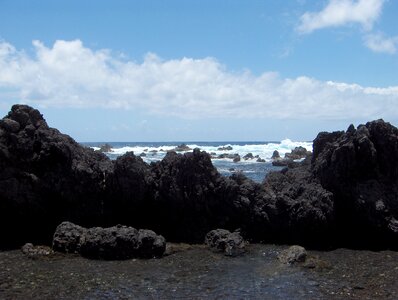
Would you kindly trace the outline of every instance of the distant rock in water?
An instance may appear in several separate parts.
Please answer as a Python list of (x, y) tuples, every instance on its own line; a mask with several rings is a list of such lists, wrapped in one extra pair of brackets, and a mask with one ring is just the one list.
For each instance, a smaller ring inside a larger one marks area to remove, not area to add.
[(98, 151), (105, 153), (108, 153), (113, 152), (112, 148), (109, 144), (106, 144), (102, 145)]
[(271, 159), (275, 160), (273, 159), (279, 159), (280, 157), (280, 155), (278, 151), (276, 150), (274, 150), (274, 151), (271, 158)]
[(243, 156), (244, 160), (253, 159), (254, 159), (254, 157), (252, 153), (249, 153)]
[(157, 257), (161, 257), (165, 251), (166, 247), (166, 243), (164, 238), (150, 230), (138, 230), (134, 228), (120, 225), (107, 228), (96, 227), (87, 229), (68, 222), (64, 222), (57, 227), (54, 234), (53, 245), (53, 250), (64, 252), (71, 252), (80, 253), (81, 255), (89, 258), (113, 260), (118, 259), (127, 259), (135, 257), (150, 258)]
[(278, 151), (276, 149), (274, 152), (271, 158), (272, 158), (272, 162), (273, 166), (293, 166), (295, 165), (295, 161), (298, 160), (306, 158), (310, 158), (312, 154), (311, 152), (306, 150), (305, 148), (300, 146), (293, 149), (290, 153), (286, 153), (284, 158), (281, 158)]
[(228, 151), (233, 150), (233, 147), (231, 146), (222, 146), (224, 147), (220, 147), (216, 150), (221, 151)]
[(185, 144), (182, 144), (176, 147), (169, 151), (181, 152), (184, 151), (190, 151), (193, 149), (191, 148)]

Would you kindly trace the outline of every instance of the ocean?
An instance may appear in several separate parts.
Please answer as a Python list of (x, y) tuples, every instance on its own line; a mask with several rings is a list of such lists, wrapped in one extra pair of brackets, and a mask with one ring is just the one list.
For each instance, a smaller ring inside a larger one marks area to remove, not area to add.
[[(159, 161), (166, 155), (167, 151), (172, 150), (179, 145), (184, 144), (192, 149), (197, 148), (212, 154), (212, 163), (222, 175), (229, 176), (235, 172), (240, 172), (257, 182), (261, 182), (265, 179), (266, 174), (273, 170), (280, 170), (281, 167), (272, 166), (272, 162), (271, 158), (274, 151), (277, 150), (281, 157), (295, 148), (301, 146), (305, 148), (309, 151), (312, 151), (312, 142), (306, 142), (294, 141), (286, 139), (279, 142), (275, 141), (263, 142), (249, 142), (245, 141), (237, 142), (100, 142), (82, 143), (83, 145), (94, 149), (99, 150), (102, 145), (107, 144), (111, 146), (111, 152), (104, 153), (111, 159), (115, 159), (129, 151), (133, 151), (135, 155), (140, 155), (145, 162), (148, 163)], [(218, 158), (221, 154), (230, 155), (238, 154), (241, 159), (239, 162), (234, 162), (232, 158)], [(245, 159), (244, 156), (250, 153), (253, 155), (253, 159)], [(257, 162), (259, 158), (265, 160), (262, 162)], [(187, 151), (182, 151), (178, 153), (183, 153)]]

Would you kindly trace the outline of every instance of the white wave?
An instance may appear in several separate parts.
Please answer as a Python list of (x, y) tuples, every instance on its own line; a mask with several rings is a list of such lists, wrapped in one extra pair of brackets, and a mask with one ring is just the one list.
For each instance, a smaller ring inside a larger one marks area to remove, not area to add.
[[(239, 154), (241, 158), (240, 163), (244, 164), (247, 163), (255, 163), (258, 157), (264, 159), (268, 162), (271, 161), (272, 154), (276, 150), (278, 151), (281, 157), (290, 152), (295, 148), (300, 146), (303, 147), (309, 151), (312, 151), (312, 142), (307, 142), (293, 141), (289, 139), (285, 139), (278, 143), (248, 144), (244, 145), (240, 145), (232, 143), (228, 144), (222, 144), (215, 146), (202, 146), (195, 144), (187, 144), (188, 147), (192, 149), (199, 148), (203, 151), (211, 153), (213, 157), (217, 157), (222, 154)], [(157, 161), (162, 159), (166, 155), (167, 151), (173, 150), (175, 146), (166, 144), (158, 147), (138, 146), (126, 146), (118, 148), (116, 147), (112, 148), (111, 154), (119, 156), (131, 151), (136, 155), (145, 154), (142, 158), (145, 162)], [(246, 160), (242, 157), (250, 153), (256, 158)], [(212, 158), (215, 160), (232, 161), (232, 159), (226, 158)], [(233, 150), (219, 150), (219, 148), (231, 146)], [(97, 147), (91, 147), (96, 150), (100, 149)], [(184, 153), (189, 151), (182, 151), (179, 153)]]

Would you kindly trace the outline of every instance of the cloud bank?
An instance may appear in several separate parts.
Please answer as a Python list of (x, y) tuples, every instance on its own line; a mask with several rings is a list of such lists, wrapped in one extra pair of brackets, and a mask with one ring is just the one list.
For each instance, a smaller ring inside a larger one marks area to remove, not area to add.
[(154, 54), (149, 54), (139, 63), (122, 58), (107, 50), (93, 50), (84, 46), (80, 40), (68, 41), (59, 40), (51, 47), (47, 47), (38, 41), (33, 41), (34, 53), (30, 55), (5, 42), (0, 43), (0, 102), (23, 102), (41, 107), (105, 108), (120, 109), (135, 109), (150, 113), (185, 118), (229, 117), (246, 118), (299, 119), (348, 119), (359, 118), (372, 119), (381, 117), (389, 118), (398, 116), (398, 87), (379, 88), (375, 87), (365, 87), (355, 84), (326, 82), (303, 76), (296, 78), (283, 78), (275, 72), (267, 72), (257, 76), (249, 72), (232, 72), (228, 70), (214, 58), (195, 59), (189, 58), (163, 60)]
[(300, 22), (296, 29), (300, 34), (309, 34), (317, 30), (332, 27), (336, 27), (345, 26), (351, 24), (360, 24), (365, 32), (363, 38), (365, 46), (374, 52), (380, 53), (393, 54), (397, 53), (398, 45), (398, 36), (392, 37), (387, 37), (381, 32), (372, 32), (373, 27), (375, 22), (380, 18), (385, 0), (329, 0), (328, 4), (319, 12), (305, 12), (300, 18)]
[(374, 23), (380, 16), (384, 0), (360, 0), (356, 1), (352, 0), (331, 0), (324, 9), (318, 12), (307, 12), (300, 17), (300, 24), (297, 29), (302, 33), (310, 33), (316, 30), (328, 27), (334, 27), (341, 26), (352, 23), (359, 23), (366, 30), (372, 29)]

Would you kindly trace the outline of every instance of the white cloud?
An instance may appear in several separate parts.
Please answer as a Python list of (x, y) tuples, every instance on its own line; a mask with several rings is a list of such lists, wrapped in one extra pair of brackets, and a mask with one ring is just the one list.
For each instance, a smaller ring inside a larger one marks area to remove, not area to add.
[(397, 52), (398, 44), (398, 36), (392, 37), (386, 37), (381, 33), (377, 33), (373, 34), (369, 34), (365, 36), (364, 41), (365, 45), (370, 49), (375, 52), (394, 54)]
[(249, 72), (235, 73), (229, 71), (214, 58), (195, 59), (189, 58), (170, 60), (162, 60), (154, 54), (148, 54), (141, 64), (117, 57), (107, 50), (95, 51), (84, 46), (80, 40), (73, 41), (56, 41), (50, 49), (37, 41), (33, 42), (35, 49), (35, 55), (31, 56), (7, 43), (0, 43), (0, 103), (5, 103), (10, 99), (41, 107), (62, 107), (89, 108), (97, 107), (119, 109), (137, 109), (154, 114), (160, 114), (184, 118), (231, 117), (286, 119), (290, 118), (299, 119), (346, 119), (361, 118), (372, 119), (382, 117), (386, 118), (398, 116), (398, 87), (382, 88), (368, 87), (352, 84), (321, 81), (304, 76), (292, 79), (282, 78), (277, 73), (269, 72), (256, 76)]
[(383, 5), (385, 1), (383, 0), (330, 0), (324, 9), (318, 12), (307, 12), (302, 15), (300, 19), (300, 23), (297, 28), (300, 33), (310, 33), (316, 30), (329, 27), (343, 26), (352, 23), (359, 23), (366, 30), (372, 29), (374, 23), (379, 17), (381, 13)]

